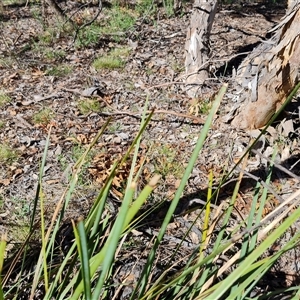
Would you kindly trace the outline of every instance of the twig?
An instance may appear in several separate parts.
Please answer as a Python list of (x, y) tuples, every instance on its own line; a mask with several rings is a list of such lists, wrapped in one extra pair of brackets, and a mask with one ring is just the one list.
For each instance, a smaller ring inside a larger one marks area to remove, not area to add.
[(76, 30), (73, 40), (72, 44), (74, 44), (77, 38), (79, 31), (86, 27), (90, 25), (97, 19), (100, 14), (102, 10), (102, 0), (98, 0), (98, 10), (94, 17), (91, 21), (88, 22), (83, 24), (83, 25), (76, 29)]
[[(94, 95), (89, 96), (85, 95), (77, 89), (73, 89), (63, 88), (63, 90), (73, 93), (77, 94), (83, 97), (94, 97), (99, 98), (104, 101), (109, 108), (113, 110), (112, 112), (100, 112), (99, 114), (110, 116), (117, 115), (126, 115), (131, 116), (137, 118), (141, 118), (142, 114), (142, 112), (132, 113), (134, 112), (126, 111), (120, 111), (115, 109), (100, 96), (96, 94)], [(194, 120), (196, 123), (201, 124), (205, 124), (205, 119), (201, 118), (191, 115), (180, 113), (174, 111), (166, 110), (154, 110), (154, 114), (161, 114), (174, 115), (180, 117)], [(148, 110), (147, 113), (151, 113), (151, 110)], [(157, 121), (159, 120), (154, 120)]]
[(265, 188), (274, 196), (282, 203), (284, 202), (284, 199), (276, 193), (274, 189), (269, 185), (268, 185), (260, 178), (252, 174), (251, 173), (241, 169), (238, 165), (237, 168), (237, 170), (240, 171), (245, 174), (249, 177), (263, 185), (264, 189)]
[(256, 154), (262, 158), (266, 160), (270, 163), (271, 163), (278, 169), (282, 171), (291, 177), (295, 179), (299, 182), (300, 182), (300, 177), (294, 174), (290, 171), (281, 165), (277, 164), (276, 163), (271, 161), (271, 160), (262, 154), (258, 151), (254, 149), (251, 149), (251, 153), (252, 151), (255, 155)]
[[(160, 114), (165, 114), (174, 115), (180, 117), (192, 119), (198, 122), (199, 123), (204, 124), (205, 122), (205, 120), (201, 118), (194, 116), (186, 114), (180, 113), (174, 111), (164, 110), (154, 110), (154, 115), (155, 113)], [(146, 111), (149, 113), (152, 111)]]
[(250, 53), (251, 52), (240, 52), (242, 53), (238, 53), (227, 58), (214, 60), (208, 60), (208, 61), (203, 63), (198, 69), (199, 70), (186, 74), (182, 75), (175, 80), (179, 80), (184, 78), (198, 73), (206, 64), (218, 62), (222, 62), (226, 61), (227, 62), (231, 60), (236, 57), (243, 55), (246, 55)]
[(185, 84), (184, 82), (176, 81), (173, 81), (169, 82), (157, 85), (152, 86), (148, 88), (148, 90), (152, 90), (153, 89), (162, 87), (171, 85), (176, 84)]
[[(184, 118), (192, 119), (193, 120), (198, 124), (204, 124), (205, 122), (205, 120), (204, 119), (189, 115), (185, 114), (178, 113), (173, 111), (163, 110), (154, 110), (154, 114), (162, 114), (167, 115), (165, 114), (173, 115)], [(142, 112), (135, 113), (128, 111), (119, 111), (115, 110), (112, 112), (98, 112), (98, 114), (108, 116), (121, 115), (125, 115), (140, 119), (142, 118)], [(151, 121), (156, 121), (158, 122), (160, 120), (156, 120), (154, 119)], [(148, 110), (147, 113), (149, 113), (152, 111)]]

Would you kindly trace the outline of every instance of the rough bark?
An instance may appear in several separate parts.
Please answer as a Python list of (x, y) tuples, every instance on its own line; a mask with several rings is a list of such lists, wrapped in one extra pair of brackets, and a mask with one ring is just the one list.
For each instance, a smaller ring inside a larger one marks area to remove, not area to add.
[(201, 93), (201, 89), (205, 81), (209, 77), (208, 66), (209, 54), (210, 50), (209, 47), (209, 37), (216, 11), (217, 5), (217, 0), (195, 0), (191, 17), (190, 26), (188, 29), (185, 48), (186, 52), (185, 70), (187, 75), (186, 82), (187, 93), (191, 97), (195, 97)]
[(292, 90), (299, 81), (300, 45), (299, 41), (300, 29), (300, 5), (298, 0), (297, 3), (293, 3), (294, 6), (290, 8), (288, 13), (279, 25), (271, 30), (275, 33), (271, 39), (259, 45), (243, 62), (238, 68), (235, 80), (235, 87), (238, 92), (236, 95), (237, 102), (235, 105), (236, 111), (232, 124), (237, 127), (244, 129), (260, 128), (265, 125), (279, 108)]

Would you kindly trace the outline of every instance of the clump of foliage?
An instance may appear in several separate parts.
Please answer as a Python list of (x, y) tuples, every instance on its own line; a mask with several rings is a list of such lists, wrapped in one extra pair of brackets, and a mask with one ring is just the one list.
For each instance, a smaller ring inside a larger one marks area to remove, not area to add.
[(211, 108), (212, 103), (210, 98), (200, 99), (195, 98), (190, 101), (190, 105), (189, 110), (190, 114), (195, 114), (193, 115), (198, 116), (199, 114), (203, 114), (207, 115), (209, 112)]
[(106, 56), (100, 57), (96, 59), (93, 63), (93, 65), (96, 70), (105, 69), (117, 69), (122, 68), (125, 66), (125, 62), (119, 58), (112, 56), (108, 55)]
[(73, 68), (72, 66), (68, 65), (62, 65), (58, 66), (55, 66), (51, 67), (46, 71), (46, 75), (59, 77), (63, 77), (68, 75), (72, 72)]
[(135, 11), (125, 7), (120, 7), (117, 5), (108, 11), (108, 21), (106, 21), (106, 25), (102, 29), (102, 33), (107, 34), (114, 35), (119, 34), (123, 32), (125, 32), (133, 26), (138, 16)]
[(0, 163), (10, 163), (16, 160), (17, 156), (18, 156), (16, 151), (14, 150), (6, 144), (0, 144)]
[(131, 51), (127, 48), (117, 48), (112, 50), (107, 54), (96, 59), (93, 63), (94, 68), (97, 70), (104, 69), (117, 69), (122, 68), (124, 67), (126, 62), (121, 58), (123, 57), (124, 58), (128, 56), (130, 52)]
[(111, 36), (113, 40), (117, 41), (121, 41), (125, 37), (125, 33), (135, 24), (138, 15), (135, 11), (128, 8), (121, 7), (116, 3), (112, 8), (108, 9), (104, 8), (103, 10), (105, 13), (106, 17), (104, 20), (96, 21), (92, 24), (83, 30), (79, 31), (78, 38), (76, 44), (79, 47), (86, 46), (98, 43), (101, 37), (107, 35)]
[(34, 124), (46, 126), (47, 125), (50, 123), (54, 116), (54, 112), (49, 108), (45, 108), (41, 110), (40, 111), (33, 115), (32, 119), (34, 123)]
[[(55, 59), (61, 60), (66, 57), (66, 52), (63, 50), (54, 50), (51, 48), (45, 48), (43, 52), (45, 58), (52, 60), (57, 60)], [(71, 73), (69, 71), (72, 71), (72, 68), (69, 67), (68, 69), (68, 73), (67, 71), (66, 74), (67, 74)]]
[(100, 102), (99, 104), (99, 99), (93, 98), (89, 99), (79, 99), (77, 106), (81, 114), (85, 114), (83, 115), (93, 112), (99, 112), (101, 109)]
[(10, 97), (9, 97), (5, 91), (1, 90), (0, 91), (0, 108), (11, 101)]
[(180, 154), (179, 152), (174, 145), (168, 144), (164, 144), (162, 145), (157, 143), (152, 146), (152, 148), (156, 150), (152, 153), (152, 158), (154, 161), (155, 172), (159, 174), (164, 178), (165, 178), (169, 175), (175, 176), (175, 178), (180, 178), (184, 171), (184, 167), (180, 158)]

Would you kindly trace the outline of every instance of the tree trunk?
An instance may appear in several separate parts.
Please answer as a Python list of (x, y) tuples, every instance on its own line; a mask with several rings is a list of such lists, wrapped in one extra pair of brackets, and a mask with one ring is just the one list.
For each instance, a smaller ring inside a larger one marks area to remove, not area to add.
[(186, 81), (187, 92), (190, 97), (195, 97), (202, 93), (203, 93), (204, 82), (209, 76), (208, 64), (210, 51), (209, 44), (209, 37), (216, 11), (217, 5), (217, 0), (195, 0), (191, 17), (190, 26), (188, 29), (185, 48), (186, 52), (186, 56), (185, 67), (187, 76)]
[(299, 81), (300, 45), (299, 41), (300, 29), (300, 5), (299, 3), (290, 9), (285, 17), (279, 25), (271, 30), (276, 33), (271, 39), (259, 45), (243, 62), (239, 67), (237, 71), (237, 75), (234, 82), (236, 90), (240, 92), (238, 96), (238, 108), (235, 116), (232, 122), (234, 126), (244, 129), (260, 128), (268, 122), (274, 113), (278, 110), (292, 90)]
[[(233, 88), (236, 92), (236, 103), (234, 104), (230, 114), (226, 116), (227, 120), (232, 120), (232, 124), (237, 127), (244, 129), (260, 128), (266, 124), (272, 116), (280, 107), (299, 80), (300, 48), (300, 43), (299, 39), (300, 31), (300, 1), (295, 1), (291, 0), (289, 3), (290, 7), (284, 19), (271, 31), (275, 33), (271, 39), (262, 43), (256, 48), (246, 58), (238, 68), (236, 76), (233, 81)], [(187, 77), (186, 83), (188, 88), (188, 95), (194, 97), (200, 91), (199, 87), (203, 87), (204, 82), (209, 76), (207, 65), (209, 57), (209, 51), (208, 42), (216, 5), (215, 1), (207, 2), (203, 0), (196, 0), (191, 19), (191, 25), (188, 30), (186, 46), (186, 73), (195, 73)]]

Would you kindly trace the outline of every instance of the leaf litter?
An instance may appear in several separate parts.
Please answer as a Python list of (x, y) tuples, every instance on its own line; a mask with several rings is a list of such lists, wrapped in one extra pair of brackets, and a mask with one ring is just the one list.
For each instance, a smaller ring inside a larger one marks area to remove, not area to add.
[[(19, 156), (10, 164), (1, 164), (0, 171), (1, 226), (10, 233), (10, 243), (19, 242), (13, 228), (8, 227), (12, 220), (20, 226), (29, 217), (24, 208), (15, 202), (23, 202), (29, 205), (34, 197), (42, 154), (44, 150), (48, 128), (52, 125), (52, 131), (43, 186), (49, 208), (58, 200), (67, 182), (77, 157), (91, 141), (108, 117), (113, 117), (113, 122), (100, 143), (95, 148), (78, 189), (73, 197), (73, 204), (66, 216), (66, 221), (85, 215), (102, 183), (106, 178), (112, 163), (123, 154), (137, 133), (145, 100), (150, 94), (150, 107), (162, 112), (155, 115), (143, 138), (143, 148), (139, 158), (138, 167), (145, 157), (141, 184), (145, 184), (153, 172), (162, 172), (160, 167), (174, 155), (171, 165), (179, 158), (184, 166), (187, 162), (206, 116), (195, 103), (188, 99), (184, 91), (184, 52), (185, 36), (189, 21), (190, 4), (186, 4), (178, 16), (160, 18), (154, 22), (145, 18), (138, 19), (133, 28), (123, 33), (119, 43), (114, 36), (98, 35), (98, 41), (91, 46), (79, 47), (70, 44), (71, 37), (63, 32), (43, 31), (42, 23), (34, 14), (39, 7), (33, 5), (21, 7), (7, 6), (2, 13), (4, 21), (0, 29), (4, 43), (0, 43), (0, 85), (11, 100), (0, 108), (0, 142), (9, 145)], [(160, 248), (162, 259), (170, 258), (173, 249), (184, 235), (188, 227), (192, 226), (190, 237), (185, 237), (182, 251), (177, 258), (182, 264), (186, 256), (197, 247), (201, 234), (201, 224), (192, 224), (205, 200), (209, 170), (213, 170), (216, 185), (225, 173), (238, 161), (253, 138), (251, 134), (240, 131), (223, 122), (221, 117), (231, 109), (230, 96), (224, 100), (196, 165), (177, 211), (178, 215), (170, 225), (164, 243)], [(216, 71), (215, 79), (218, 86), (231, 75), (226, 63), (247, 50), (244, 46), (250, 47), (261, 40), (280, 15), (268, 11), (268, 17), (263, 17), (263, 4), (256, 11), (254, 7), (243, 13), (234, 6), (221, 6), (213, 26), (211, 47), (213, 66)], [(240, 217), (249, 213), (255, 178), (265, 178), (265, 170), (273, 151), (275, 143), (281, 140), (281, 149), (276, 163), (299, 175), (299, 140), (297, 120), (287, 118), (269, 128), (269, 132), (259, 154), (253, 154), (246, 168), (250, 175), (246, 176), (236, 206)], [(139, 277), (141, 266), (151, 245), (151, 237), (155, 236), (165, 209), (150, 215), (148, 225), (138, 230), (147, 234), (133, 236), (135, 243), (130, 250), (131, 259), (126, 251), (121, 253), (118, 263), (120, 270), (115, 280), (122, 282), (125, 278), (131, 283)], [(170, 167), (147, 206), (164, 199), (171, 199), (181, 177)], [(129, 54), (120, 57), (126, 64), (118, 70), (96, 69), (93, 63), (97, 58), (123, 47), (130, 48)], [(286, 174), (284, 170), (276, 169), (273, 188), (285, 199), (300, 186), (298, 179)], [(130, 159), (120, 170), (113, 184), (111, 210), (116, 212), (122, 197), (122, 192), (130, 166)], [(79, 108), (79, 101), (87, 101), (95, 98), (100, 104), (100, 110), (83, 114)], [(289, 261), (295, 258), (285, 256), (282, 262), (278, 262), (280, 270), (290, 274), (295, 274), (297, 266)], [(233, 186), (229, 183), (222, 188), (221, 200), (225, 201), (232, 194)], [(271, 192), (266, 209), (266, 214), (280, 204)], [(41, 122), (34, 122), (38, 113), (47, 109), (52, 110), (49, 119), (41, 117)], [(153, 155), (153, 144), (166, 151)], [(130, 285), (122, 291), (124, 299), (130, 292)], [(139, 244), (145, 250), (140, 257)], [(133, 257), (142, 259), (138, 264)], [(197, 116), (188, 114), (197, 111)], [(16, 218), (17, 213), (23, 217)]]

